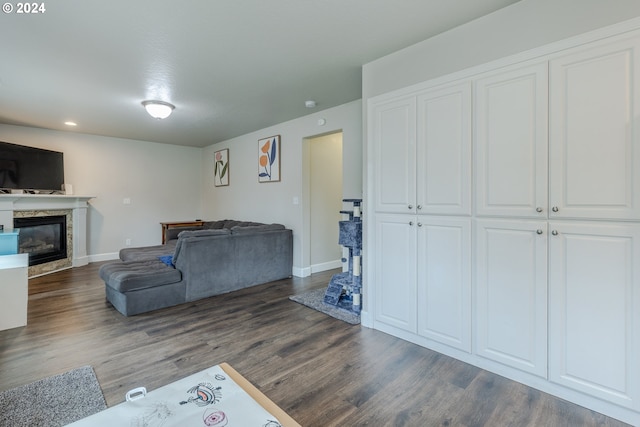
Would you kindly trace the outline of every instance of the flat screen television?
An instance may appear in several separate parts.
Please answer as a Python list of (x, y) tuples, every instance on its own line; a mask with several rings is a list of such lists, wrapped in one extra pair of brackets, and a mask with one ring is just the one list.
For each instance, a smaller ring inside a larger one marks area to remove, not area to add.
[(64, 182), (64, 170), (63, 153), (49, 150), (24, 146), (0, 141), (0, 189), (5, 190), (17, 189), (38, 192), (47, 192), (62, 191)]

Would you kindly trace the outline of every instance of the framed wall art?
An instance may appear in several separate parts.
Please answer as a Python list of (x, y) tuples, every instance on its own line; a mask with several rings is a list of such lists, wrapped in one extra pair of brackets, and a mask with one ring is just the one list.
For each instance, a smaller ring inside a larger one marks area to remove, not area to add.
[(216, 187), (229, 185), (229, 149), (225, 149), (214, 152), (214, 159), (215, 163), (214, 166), (214, 184)]
[(258, 140), (258, 182), (275, 182), (280, 181), (280, 135), (277, 135)]

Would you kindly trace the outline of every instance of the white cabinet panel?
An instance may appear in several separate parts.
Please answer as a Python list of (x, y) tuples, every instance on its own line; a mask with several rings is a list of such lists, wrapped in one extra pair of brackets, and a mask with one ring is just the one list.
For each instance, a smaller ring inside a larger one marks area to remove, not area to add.
[(432, 217), (418, 217), (418, 333), (425, 337), (468, 352), (471, 350), (470, 326), (471, 300), (470, 254), (471, 240), (471, 219)]
[(547, 374), (547, 252), (546, 222), (537, 221), (483, 220), (477, 220), (476, 227), (476, 354), (545, 378)]
[(481, 215), (535, 217), (546, 217), (547, 197), (547, 146), (548, 102), (547, 63), (491, 74), (475, 81), (475, 154), (476, 214)]
[(550, 62), (550, 205), (553, 209), (550, 217), (620, 219), (640, 219), (640, 143), (637, 126), (640, 113), (640, 43), (636, 40), (628, 40), (593, 48), (584, 48)]
[(415, 216), (378, 214), (376, 218), (375, 266), (376, 294), (375, 319), (395, 327), (415, 333), (417, 332), (416, 300), (417, 296), (416, 283), (416, 229)]
[(373, 140), (373, 157), (375, 164), (375, 209), (380, 212), (401, 213), (415, 213), (416, 181), (415, 175), (416, 161), (416, 101), (415, 96), (403, 98), (370, 106), (369, 132)]
[(418, 106), (417, 176), (417, 205), (418, 213), (438, 214), (470, 215), (471, 211), (470, 194), (471, 180), (471, 82), (466, 82), (458, 85), (426, 92), (418, 97)]
[(640, 388), (640, 283), (640, 225), (616, 225), (605, 223), (552, 223), (550, 240), (549, 309), (550, 359), (549, 374), (552, 381), (625, 406), (639, 408)]

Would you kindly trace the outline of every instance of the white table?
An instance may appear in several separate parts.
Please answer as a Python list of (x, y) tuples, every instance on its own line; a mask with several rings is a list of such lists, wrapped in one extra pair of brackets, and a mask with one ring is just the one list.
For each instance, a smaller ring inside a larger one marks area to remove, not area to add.
[[(302, 427), (296, 421), (263, 394), (229, 365), (225, 362), (172, 383), (150, 392), (127, 400), (127, 401), (68, 425), (68, 427), (156, 426), (170, 427), (175, 426), (208, 426), (221, 427), (229, 425), (242, 426), (261, 426)], [(139, 388), (127, 393), (136, 396)]]
[(0, 330), (8, 329), (27, 325), (28, 283), (28, 254), (15, 254), (13, 255), (4, 255), (0, 256)]

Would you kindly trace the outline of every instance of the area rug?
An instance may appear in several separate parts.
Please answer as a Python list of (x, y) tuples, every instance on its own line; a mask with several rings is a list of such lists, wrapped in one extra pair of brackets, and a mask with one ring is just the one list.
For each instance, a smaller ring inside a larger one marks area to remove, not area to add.
[(85, 366), (62, 374), (42, 379), (32, 383), (2, 392), (0, 392), (0, 426), (14, 427), (25, 426), (63, 426), (98, 412), (107, 408), (103, 394), (92, 367)]
[(289, 299), (321, 312), (335, 318), (351, 324), (360, 324), (360, 316), (357, 314), (347, 310), (324, 303), (325, 288), (321, 289), (317, 289), (303, 294), (290, 296)]

